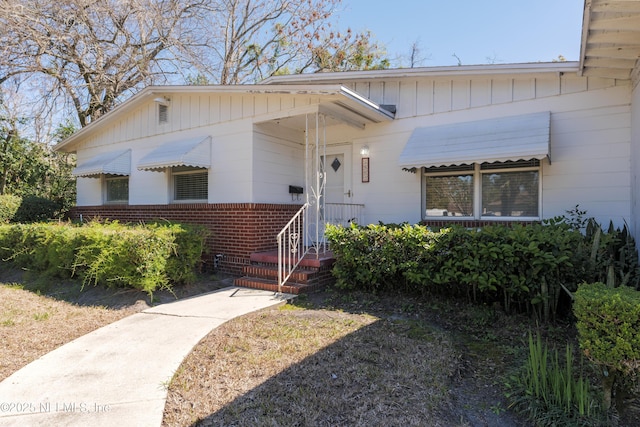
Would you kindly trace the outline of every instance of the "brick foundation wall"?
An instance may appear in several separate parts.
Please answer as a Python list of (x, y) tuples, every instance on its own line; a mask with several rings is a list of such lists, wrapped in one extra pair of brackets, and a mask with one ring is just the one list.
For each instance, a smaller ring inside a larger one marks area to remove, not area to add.
[(223, 256), (218, 265), (219, 272), (235, 275), (241, 275), (242, 266), (249, 263), (250, 253), (271, 250), (277, 247), (276, 236), (299, 209), (301, 205), (283, 204), (230, 203), (226, 204), (133, 205), (89, 206), (81, 206), (73, 208), (69, 215), (71, 219), (77, 220), (81, 218), (86, 221), (95, 218), (115, 220), (122, 222), (138, 222), (159, 219), (203, 225), (212, 232), (206, 243), (210, 251), (205, 257), (205, 268), (212, 269), (215, 255), (222, 254)]

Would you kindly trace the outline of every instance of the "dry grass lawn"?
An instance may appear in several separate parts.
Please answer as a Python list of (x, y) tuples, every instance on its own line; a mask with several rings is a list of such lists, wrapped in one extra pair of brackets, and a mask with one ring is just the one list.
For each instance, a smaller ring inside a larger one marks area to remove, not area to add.
[(410, 322), (380, 318), (372, 315), (320, 309), (305, 309), (289, 305), (282, 308), (253, 314), (235, 320), (215, 330), (202, 341), (183, 364), (171, 383), (164, 421), (165, 426), (188, 426), (196, 422), (205, 426), (309, 426), (426, 425), (451, 425), (451, 417), (447, 414), (450, 401), (449, 390), (452, 379), (459, 369), (460, 358), (445, 334), (427, 327), (418, 328)]
[[(514, 427), (520, 424), (508, 413), (495, 374), (507, 364), (512, 344), (460, 335), (453, 325), (493, 325), (497, 331), (509, 329), (512, 319), (497, 317), (491, 312), (472, 312), (465, 318), (465, 310), (455, 307), (448, 312), (437, 309), (432, 305), (404, 298), (324, 292), (278, 308), (251, 314), (226, 323), (206, 336), (185, 360), (170, 382), (163, 426), (375, 426), (384, 425), (431, 426), (460, 426), (483, 425)], [(79, 289), (78, 284), (51, 282), (45, 285), (23, 282), (0, 272), (0, 380), (44, 354), (73, 339), (149, 306), (152, 302), (145, 293), (123, 290)], [(176, 290), (176, 295), (155, 294), (153, 304), (229, 286), (229, 281), (209, 281)]]
[(0, 348), (0, 380), (4, 379), (17, 370), (43, 355), (70, 341), (96, 329), (120, 319), (132, 313), (133, 308), (116, 310), (99, 307), (84, 307), (42, 296), (23, 289), (18, 285), (0, 285), (0, 292)]

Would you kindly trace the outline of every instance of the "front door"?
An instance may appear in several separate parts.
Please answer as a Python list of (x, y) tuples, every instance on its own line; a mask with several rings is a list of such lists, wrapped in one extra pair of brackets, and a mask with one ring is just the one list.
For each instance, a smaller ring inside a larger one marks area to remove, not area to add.
[(352, 193), (350, 182), (351, 180), (350, 153), (342, 147), (342, 150), (336, 150), (330, 155), (328, 146), (326, 156), (323, 162), (326, 175), (324, 217), (326, 223), (339, 224), (347, 227), (350, 219), (346, 217), (345, 205), (351, 202)]

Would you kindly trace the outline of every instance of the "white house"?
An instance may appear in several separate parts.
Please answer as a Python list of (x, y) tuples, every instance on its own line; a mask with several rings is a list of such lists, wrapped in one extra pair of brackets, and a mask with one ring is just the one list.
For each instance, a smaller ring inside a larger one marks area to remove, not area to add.
[[(307, 213), (292, 225), (305, 227), (305, 239), (296, 227), (283, 236), (284, 257), (301, 254), (299, 247), (322, 246), (322, 222), (422, 222), (435, 226), (457, 222), (471, 227), (494, 222), (530, 222), (561, 215), (577, 205), (602, 222), (628, 223), (636, 238), (640, 237), (640, 90), (637, 85), (640, 78), (640, 1), (617, 2), (586, 0), (580, 62), (562, 62), (421, 68), (276, 76), (258, 85), (222, 86), (158, 86), (145, 89), (109, 113), (57, 145), (56, 150), (77, 153), (77, 204), (73, 216), (137, 220), (164, 218), (202, 223), (212, 231), (210, 256), (224, 272), (266, 277), (273, 274), (250, 264), (261, 259), (258, 253), (276, 248), (276, 236), (304, 205)], [(327, 269), (319, 263), (308, 262), (308, 268)], [(303, 282), (307, 277), (293, 276), (294, 281)], [(249, 287), (260, 284), (239, 281)]]

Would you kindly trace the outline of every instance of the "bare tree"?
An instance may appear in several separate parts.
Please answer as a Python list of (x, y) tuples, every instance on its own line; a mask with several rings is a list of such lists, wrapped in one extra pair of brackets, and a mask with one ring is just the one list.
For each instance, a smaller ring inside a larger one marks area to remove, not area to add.
[(209, 73), (210, 80), (220, 84), (254, 83), (275, 74), (283, 74), (372, 67), (384, 53), (376, 44), (371, 42), (369, 33), (354, 34), (350, 31), (340, 32), (332, 28), (331, 19), (341, 0), (217, 0), (211, 17), (210, 38), (207, 44), (210, 55), (203, 55), (211, 62), (202, 69)]
[(111, 109), (122, 96), (162, 77), (168, 72), (176, 72), (181, 52), (191, 43), (197, 43), (194, 37), (198, 34), (191, 21), (201, 10), (203, 0), (15, 0), (0, 0), (0, 84), (13, 77), (41, 78), (44, 85), (49, 85), (49, 96), (62, 95), (68, 97), (74, 105), (80, 123), (83, 127)]
[(180, 80), (195, 83), (237, 84), (257, 82), (271, 75), (278, 74), (343, 69), (362, 69), (389, 66), (381, 57), (381, 51), (367, 33), (336, 32), (331, 27), (331, 17), (341, 0), (0, 0), (0, 85), (14, 79), (38, 88), (40, 104), (50, 106), (69, 103), (77, 115), (80, 126), (85, 126), (103, 115), (128, 96), (147, 85)]

